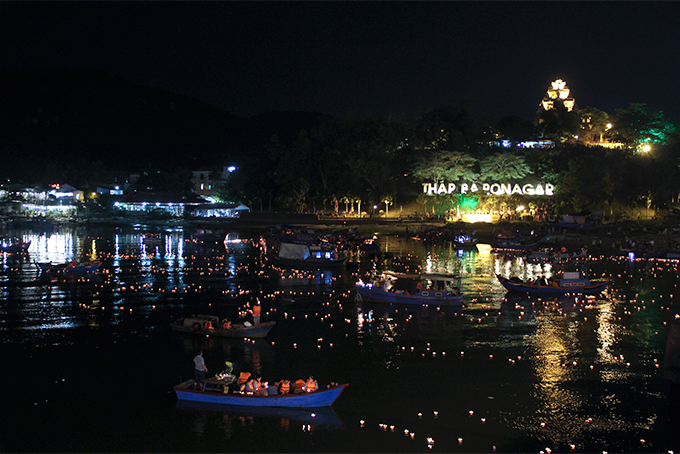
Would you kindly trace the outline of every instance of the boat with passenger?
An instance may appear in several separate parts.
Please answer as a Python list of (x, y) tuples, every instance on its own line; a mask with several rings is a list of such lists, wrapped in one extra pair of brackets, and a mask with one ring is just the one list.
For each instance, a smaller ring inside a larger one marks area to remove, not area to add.
[(504, 230), (495, 236), (494, 241), (491, 245), (493, 253), (518, 254), (524, 254), (526, 251), (537, 248), (539, 243), (535, 242), (528, 243), (523, 233), (518, 231), (514, 232)]
[(355, 285), (358, 300), (401, 304), (422, 305), (460, 306), (465, 296), (461, 291), (461, 278), (457, 275), (430, 273), (410, 274), (385, 271), (372, 277), (366, 282), (360, 279)]
[(256, 339), (266, 337), (276, 323), (275, 321), (253, 324), (249, 322), (231, 324), (227, 319), (220, 321), (219, 317), (212, 315), (193, 315), (190, 317), (184, 317), (170, 324), (170, 328), (174, 331), (187, 334), (205, 335), (229, 338), (245, 338)]
[(516, 292), (532, 294), (557, 295), (578, 294), (588, 294), (593, 295), (598, 294), (605, 290), (610, 283), (610, 280), (592, 280), (588, 279), (583, 271), (564, 271), (553, 279), (547, 280), (540, 278), (533, 282), (529, 281), (525, 282), (516, 277), (511, 278), (507, 278), (497, 274), (497, 278), (503, 286), (509, 292)]
[(31, 244), (31, 241), (25, 242), (22, 240), (11, 241), (3, 240), (0, 244), (0, 253), (4, 252), (7, 253), (22, 253), (27, 251)]
[(255, 407), (315, 408), (331, 406), (349, 384), (337, 384), (309, 392), (294, 392), (283, 394), (278, 393), (274, 385), (272, 392), (265, 395), (255, 395), (231, 390), (236, 378), (232, 376), (221, 378), (216, 377), (206, 380), (202, 390), (196, 389), (193, 378), (173, 387), (178, 399), (182, 401), (198, 402), (228, 406)]
[(46, 262), (36, 262), (37, 265), (42, 272), (46, 274), (81, 275), (93, 274), (99, 269), (102, 263), (100, 262), (88, 264), (79, 264), (75, 261), (58, 263)]

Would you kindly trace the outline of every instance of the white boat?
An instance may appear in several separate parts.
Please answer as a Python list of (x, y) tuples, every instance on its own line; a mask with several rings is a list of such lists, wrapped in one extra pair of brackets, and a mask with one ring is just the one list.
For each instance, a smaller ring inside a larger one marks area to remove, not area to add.
[(278, 253), (273, 259), (278, 266), (291, 267), (320, 268), (342, 266), (344, 263), (344, 256), (333, 250), (325, 248), (319, 245), (312, 245), (282, 242), (279, 246)]

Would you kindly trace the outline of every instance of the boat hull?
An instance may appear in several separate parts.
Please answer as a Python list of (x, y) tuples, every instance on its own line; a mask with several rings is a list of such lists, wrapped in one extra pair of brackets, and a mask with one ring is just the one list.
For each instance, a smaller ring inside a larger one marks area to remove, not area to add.
[(582, 259), (587, 257), (587, 250), (569, 253), (556, 252), (536, 251), (528, 251), (526, 258), (529, 260), (535, 260), (558, 261), (564, 261), (574, 259)]
[(546, 286), (542, 286), (512, 281), (497, 274), (498, 279), (508, 292), (517, 292), (533, 294), (554, 295), (581, 294), (596, 294), (600, 293), (606, 289), (610, 282), (609, 280), (605, 281), (592, 282), (588, 285), (580, 285)]
[(277, 266), (289, 268), (308, 268), (321, 269), (342, 267), (344, 264), (344, 259), (332, 260), (334, 259), (315, 259), (311, 258), (305, 259), (295, 259), (280, 257), (275, 257), (274, 260)]
[(79, 267), (72, 267), (70, 268), (65, 264), (37, 263), (42, 272), (47, 273), (72, 274), (76, 275), (79, 274), (88, 274), (95, 273), (101, 265), (101, 263), (98, 263), (87, 266)]
[(31, 242), (32, 241), (28, 241), (28, 242), (20, 244), (15, 244), (4, 246), (0, 245), (0, 254), (1, 252), (10, 253), (22, 253), (27, 251), (30, 246)]
[(251, 396), (239, 394), (229, 394), (214, 392), (207, 392), (190, 389), (194, 382), (193, 380), (189, 380), (173, 388), (179, 400), (232, 406), (249, 407), (272, 407), (295, 408), (310, 408), (331, 406), (348, 385), (344, 384), (315, 392), (309, 393), (290, 394), (269, 396)]
[(175, 331), (187, 334), (205, 335), (228, 338), (250, 338), (252, 339), (263, 338), (267, 336), (269, 332), (276, 323), (274, 320), (269, 322), (262, 323), (249, 327), (241, 326), (228, 329), (204, 329), (206, 328), (194, 329), (191, 327), (187, 327), (174, 323), (170, 324), (171, 329)]
[(437, 292), (433, 291), (421, 292), (412, 295), (401, 293), (387, 292), (382, 287), (374, 286), (363, 286), (358, 283), (355, 287), (357, 293), (363, 300), (393, 304), (420, 305), (461, 306), (464, 298), (464, 294), (457, 295), (453, 295), (447, 292)]
[(538, 243), (526, 244), (518, 244), (506, 243), (508, 244), (501, 243), (491, 244), (491, 251), (494, 253), (520, 254), (525, 253), (530, 250), (538, 247)]

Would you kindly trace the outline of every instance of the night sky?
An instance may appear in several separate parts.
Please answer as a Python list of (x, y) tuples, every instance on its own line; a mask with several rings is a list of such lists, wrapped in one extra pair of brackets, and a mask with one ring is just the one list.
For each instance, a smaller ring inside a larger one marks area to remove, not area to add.
[(0, 8), (0, 69), (16, 70), (39, 68), (92, 68), (123, 76), (132, 82), (194, 97), (243, 117), (270, 111), (316, 111), (344, 118), (372, 115), (412, 113), (449, 104), (498, 117), (513, 114), (531, 120), (551, 80), (565, 79), (579, 107), (593, 106), (611, 113), (631, 102), (643, 102), (675, 119), (680, 118), (679, 85), (680, 2), (362, 2), (2, 2)]

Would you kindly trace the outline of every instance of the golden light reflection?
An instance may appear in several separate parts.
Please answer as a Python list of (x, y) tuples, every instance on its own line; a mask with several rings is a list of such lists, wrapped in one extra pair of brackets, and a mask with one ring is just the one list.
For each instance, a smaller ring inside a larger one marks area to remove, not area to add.
[(492, 215), (490, 214), (489, 214), (468, 213), (463, 215), (463, 217), (464, 221), (472, 223), (479, 222), (483, 222), (488, 223), (492, 222)]
[(93, 239), (91, 242), (90, 252), (89, 257), (89, 261), (93, 263), (94, 263), (99, 261), (96, 241)]
[(616, 318), (613, 309), (613, 305), (611, 301), (602, 301), (598, 308), (598, 322), (596, 331), (598, 343), (597, 349), (598, 357), (598, 361), (604, 363), (612, 363), (616, 361), (611, 349), (621, 334), (621, 327), (615, 322)]
[(563, 317), (557, 312), (546, 312), (541, 316), (541, 321), (536, 330), (529, 340), (533, 346), (536, 359), (533, 363), (537, 381), (534, 390), (534, 396), (541, 411), (534, 417), (529, 417), (525, 423), (531, 427), (538, 426), (537, 420), (544, 419), (550, 421), (541, 429), (546, 431), (552, 441), (559, 444), (566, 443), (579, 438), (581, 433), (586, 429), (582, 423), (575, 424), (573, 419), (569, 415), (579, 414), (589, 396), (564, 386), (568, 382), (575, 379), (575, 365), (572, 360), (574, 356), (573, 345), (577, 345), (577, 332), (571, 328), (573, 324), (565, 323)]

